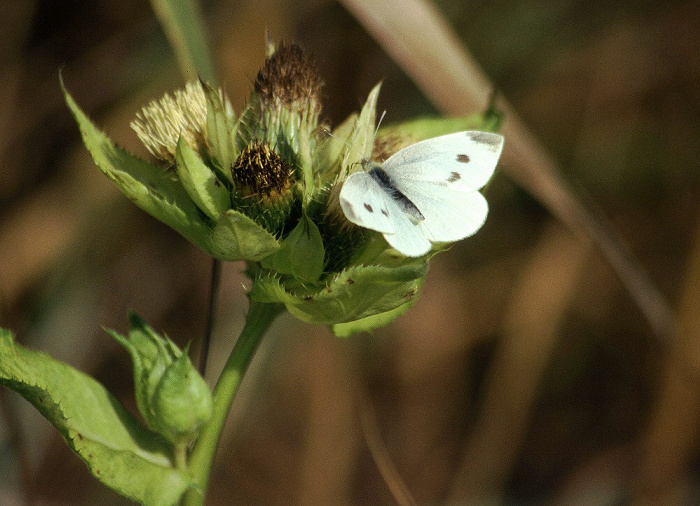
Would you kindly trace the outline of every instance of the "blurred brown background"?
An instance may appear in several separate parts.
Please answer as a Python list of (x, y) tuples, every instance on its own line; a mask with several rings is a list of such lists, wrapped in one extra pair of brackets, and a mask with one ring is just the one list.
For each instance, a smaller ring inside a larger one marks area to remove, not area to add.
[[(414, 500), (420, 504), (691, 504), (700, 502), (698, 474), (699, 373), (700, 243), (697, 239), (700, 185), (700, 3), (692, 1), (440, 1), (436, 4), (496, 85), (558, 161), (580, 195), (608, 216), (678, 316), (679, 327), (663, 340), (655, 336), (621, 283), (594, 247), (571, 233), (501, 172), (489, 188), (490, 218), (480, 233), (433, 260), (423, 297), (407, 315), (382, 331), (341, 342), (324, 329), (281, 317), (263, 344), (234, 407), (218, 458), (209, 504), (390, 504)], [(62, 67), (67, 87), (90, 116), (124, 146), (146, 156), (128, 125), (137, 108), (184, 83), (161, 30), (146, 0), (0, 1), (0, 324), (14, 330), (22, 343), (48, 352), (95, 376), (133, 409), (130, 357), (100, 327), (125, 331), (130, 308), (181, 344), (203, 335), (210, 265), (210, 258), (132, 205), (92, 164), (59, 92), (58, 71)], [(379, 109), (387, 111), (385, 124), (436, 112), (404, 73), (340, 4), (321, 0), (219, 0), (203, 5), (221, 80), (239, 110), (263, 61), (265, 36), (297, 40), (318, 57), (324, 81), (325, 116), (335, 125), (360, 106), (373, 84), (384, 79)], [(95, 481), (54, 430), (17, 395), (4, 391), (0, 397), (0, 504), (115, 504), (129, 503)], [(225, 265), (208, 379), (216, 378), (241, 326), (246, 308), (240, 264)]]

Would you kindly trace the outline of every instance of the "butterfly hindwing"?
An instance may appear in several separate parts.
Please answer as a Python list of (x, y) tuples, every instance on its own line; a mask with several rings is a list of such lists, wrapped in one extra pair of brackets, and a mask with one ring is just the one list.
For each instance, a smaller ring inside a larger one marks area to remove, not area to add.
[(359, 226), (383, 233), (395, 233), (395, 217), (401, 214), (401, 209), (367, 172), (357, 172), (350, 175), (343, 184), (339, 197), (341, 207), (348, 220)]
[(422, 222), (417, 223), (413, 221), (405, 214), (399, 213), (395, 219), (395, 232), (390, 234), (385, 232), (384, 238), (392, 247), (406, 256), (415, 257), (422, 256), (430, 251), (432, 244), (422, 231)]
[(432, 245), (421, 229), (421, 223), (411, 219), (399, 202), (395, 201), (383, 186), (368, 172), (357, 172), (347, 178), (340, 193), (339, 200), (344, 213), (348, 220), (360, 226), (383, 233), (388, 243), (403, 254), (409, 256), (420, 256), (428, 252)]
[(407, 185), (406, 194), (421, 212), (424, 218), (420, 224), (421, 230), (428, 239), (433, 242), (455, 242), (473, 234), (484, 224), (488, 211), (488, 205), (485, 198), (478, 191), (466, 192), (455, 191), (430, 183), (412, 183)]

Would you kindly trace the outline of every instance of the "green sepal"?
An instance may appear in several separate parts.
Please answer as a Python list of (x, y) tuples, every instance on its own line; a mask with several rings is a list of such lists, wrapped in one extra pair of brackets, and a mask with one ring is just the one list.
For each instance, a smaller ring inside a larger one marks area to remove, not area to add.
[[(296, 167), (301, 173), (304, 186), (304, 201), (309, 202), (316, 190), (313, 162), (313, 152), (316, 148), (313, 141), (315, 136), (314, 131), (317, 125), (317, 118), (306, 112), (302, 111), (297, 113), (299, 117), (300, 127), (296, 133), (292, 138), (294, 142)], [(293, 124), (297, 124), (295, 120)]]
[[(282, 302), (292, 314), (303, 321), (328, 325), (334, 325), (366, 319), (357, 326), (363, 330), (371, 330), (370, 324), (385, 325), (392, 320), (371, 320), (367, 318), (392, 311), (410, 302), (417, 296), (422, 284), (422, 279), (427, 272), (427, 263), (420, 261), (394, 267), (382, 266), (355, 266), (342, 271), (327, 282), (326, 286), (318, 290), (289, 292), (280, 282), (279, 278), (274, 276), (262, 276), (256, 279), (249, 297), (260, 302)], [(347, 328), (340, 330), (344, 336), (349, 335)]]
[[(241, 112), (236, 122), (236, 127), (237, 135), (235, 139), (235, 144), (239, 152), (246, 148), (252, 142), (259, 142), (267, 140), (266, 133), (262, 125), (263, 121), (261, 117), (262, 111), (262, 106), (260, 102), (260, 98), (257, 93), (253, 92)], [(270, 131), (267, 135), (274, 135)]]
[(249, 217), (235, 210), (229, 210), (221, 215), (213, 230), (209, 245), (209, 250), (213, 256), (221, 260), (234, 261), (241, 260), (258, 261), (274, 253), (280, 248), (280, 244), (272, 234)]
[(202, 161), (197, 152), (192, 149), (181, 136), (177, 144), (176, 158), (176, 170), (179, 178), (185, 190), (196, 205), (210, 218), (215, 221), (226, 211), (231, 207), (230, 192), (206, 164)]
[(67, 103), (79, 126), (84, 143), (98, 168), (118, 186), (123, 193), (139, 207), (156, 218), (177, 231), (193, 243), (203, 247), (207, 243), (210, 229), (203, 219), (200, 211), (177, 179), (171, 174), (160, 167), (149, 163), (135, 156), (118, 146), (93, 124), (76, 103), (61, 82), (61, 86)]
[(348, 137), (344, 154), (341, 160), (341, 170), (345, 170), (349, 167), (356, 166), (355, 170), (363, 170), (360, 162), (371, 159), (372, 152), (374, 147), (376, 118), (376, 107), (381, 84), (380, 82), (371, 90), (365, 103), (360, 113), (355, 122), (352, 131)]
[(128, 498), (145, 505), (173, 505), (192, 484), (189, 475), (172, 466), (173, 448), (171, 443), (142, 425), (98, 382), (81, 372), (45, 354), (27, 349), (16, 343), (11, 332), (0, 329), (0, 384), (17, 392), (36, 407), (45, 418), (56, 427), (71, 448), (87, 465), (91, 473), (102, 483)]
[(323, 271), (325, 252), (322, 238), (318, 228), (314, 222), (303, 214), (301, 219), (297, 225), (281, 243), (280, 249), (274, 254), (264, 259), (261, 263), (264, 268), (283, 274), (291, 275), (300, 280), (307, 282), (313, 282), (319, 279)]
[(359, 115), (355, 112), (347, 118), (330, 133), (326, 133), (325, 136), (316, 151), (314, 162), (314, 166), (321, 187), (331, 182), (337, 175), (345, 149), (349, 144), (349, 139), (353, 131)]
[(220, 91), (214, 89), (206, 83), (202, 82), (202, 86), (205, 94), (207, 105), (206, 137), (210, 156), (219, 167), (223, 175), (233, 184), (231, 169), (239, 154), (239, 150), (236, 140), (238, 125), (232, 110)]

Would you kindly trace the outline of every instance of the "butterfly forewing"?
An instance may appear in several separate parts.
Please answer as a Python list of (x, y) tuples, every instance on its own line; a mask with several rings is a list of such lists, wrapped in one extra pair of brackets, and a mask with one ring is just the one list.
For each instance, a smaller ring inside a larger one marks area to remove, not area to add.
[(400, 183), (410, 180), (434, 183), (458, 191), (473, 191), (483, 187), (493, 174), (503, 147), (503, 136), (494, 133), (474, 131), (465, 131), (430, 139), (408, 146), (390, 157), (383, 165), (384, 170), (398, 183), (397, 185), (403, 193)]

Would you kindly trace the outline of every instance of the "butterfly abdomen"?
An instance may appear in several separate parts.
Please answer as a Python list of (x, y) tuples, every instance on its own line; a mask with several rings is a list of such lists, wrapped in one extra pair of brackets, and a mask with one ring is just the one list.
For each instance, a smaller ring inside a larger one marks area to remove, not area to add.
[(387, 194), (395, 202), (401, 207), (402, 211), (408, 215), (414, 222), (424, 221), (424, 216), (414, 203), (399, 190), (397, 189), (395, 183), (391, 178), (379, 165), (375, 165), (369, 170), (369, 174)]

